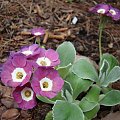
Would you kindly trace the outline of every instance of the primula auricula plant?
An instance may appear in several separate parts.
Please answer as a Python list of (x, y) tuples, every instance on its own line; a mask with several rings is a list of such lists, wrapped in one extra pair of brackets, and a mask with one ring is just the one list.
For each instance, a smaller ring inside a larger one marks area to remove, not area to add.
[[(2, 68), (1, 79), (4, 84), (11, 87), (15, 88), (13, 92), (13, 96), (18, 105), (19, 108), (24, 109), (31, 109), (36, 106), (37, 102), (36, 103), (36, 98), (43, 102), (53, 104), (53, 109), (46, 116), (45, 120), (92, 120), (96, 115), (100, 108), (100, 105), (108, 106), (112, 106), (120, 104), (120, 91), (112, 89), (111, 86), (112, 83), (118, 81), (120, 78), (120, 68), (119, 63), (114, 56), (107, 53), (102, 55), (101, 45), (102, 31), (105, 25), (107, 17), (112, 17), (113, 20), (120, 20), (120, 12), (118, 9), (114, 8), (109, 5), (105, 4), (98, 4), (98, 5), (90, 9), (91, 12), (100, 14), (101, 20), (99, 30), (99, 40), (100, 58), (99, 69), (97, 69), (93, 63), (89, 58), (80, 56), (79, 59), (76, 59), (76, 52), (73, 44), (69, 42), (65, 42), (58, 46), (57, 51), (50, 49), (46, 50), (46, 49), (40, 47), (36, 44), (31, 45), (23, 48), (22, 47), (20, 51), (11, 53), (10, 56)], [(79, 100), (76, 100), (79, 94), (83, 93), (82, 92), (86, 93), (84, 97)]]

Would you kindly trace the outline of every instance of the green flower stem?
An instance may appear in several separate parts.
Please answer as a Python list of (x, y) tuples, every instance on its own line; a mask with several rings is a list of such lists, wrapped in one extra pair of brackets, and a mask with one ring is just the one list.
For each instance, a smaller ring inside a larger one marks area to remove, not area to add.
[(102, 33), (103, 29), (99, 29), (99, 50), (100, 60), (102, 57), (102, 47), (101, 43), (102, 39)]
[(103, 30), (105, 26), (106, 21), (106, 17), (105, 16), (101, 16), (100, 20), (99, 29), (99, 49), (100, 61), (102, 57), (102, 45), (101, 44), (102, 40), (102, 36)]
[(40, 47), (40, 36), (36, 36), (35, 40), (35, 44), (39, 44)]

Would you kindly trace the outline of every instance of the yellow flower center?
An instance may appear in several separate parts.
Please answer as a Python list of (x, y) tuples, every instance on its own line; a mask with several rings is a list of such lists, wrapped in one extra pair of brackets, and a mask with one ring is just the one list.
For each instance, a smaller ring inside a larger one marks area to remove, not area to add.
[(43, 84), (43, 88), (48, 88), (48, 82), (44, 82)]
[(43, 66), (46, 66), (48, 64), (44, 61), (42, 61), (39, 63)]
[(18, 79), (22, 79), (23, 77), (23, 73), (21, 72), (17, 72), (16, 77)]
[(31, 95), (31, 91), (30, 90), (26, 90), (24, 94), (25, 94), (26, 97), (30, 97)]

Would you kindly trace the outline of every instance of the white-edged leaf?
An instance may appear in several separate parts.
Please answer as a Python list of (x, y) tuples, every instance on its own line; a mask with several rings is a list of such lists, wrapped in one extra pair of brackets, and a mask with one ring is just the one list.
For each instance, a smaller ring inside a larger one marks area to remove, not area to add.
[(61, 67), (69, 65), (71, 63), (72, 64), (74, 62), (76, 54), (76, 51), (72, 43), (70, 42), (66, 42), (62, 43), (62, 44), (58, 46), (57, 51), (59, 55), (59, 57), (61, 62), (59, 66)]
[(64, 67), (58, 67), (57, 70), (62, 78), (64, 79), (68, 74), (69, 72), (70, 67), (71, 69), (72, 64), (71, 63), (66, 66)]
[(71, 84), (69, 82), (65, 81), (64, 84), (63, 89), (62, 87), (62, 92), (61, 93), (63, 98), (68, 101), (71, 102), (73, 101), (73, 96), (72, 98), (73, 94), (73, 90)]
[(104, 95), (105, 96), (101, 99), (100, 104), (106, 106), (114, 106), (120, 104), (120, 91), (118, 90), (112, 90), (110, 91)]
[(70, 103), (66, 101), (62, 101), (58, 100), (54, 105), (53, 110), (53, 120), (84, 120), (84, 115), (81, 109), (80, 108), (80, 107), (73, 103)]
[(102, 58), (100, 62), (100, 67), (102, 65), (104, 60), (106, 60), (109, 64), (109, 68), (108, 72), (110, 72), (114, 67), (119, 65), (119, 63), (117, 59), (112, 55), (108, 53), (106, 53), (102, 55)]
[(92, 81), (88, 80), (81, 79), (81, 78), (76, 75), (72, 72), (70, 72), (67, 76), (65, 80), (69, 82), (71, 85), (73, 89), (73, 98), (76, 99), (80, 93), (88, 90), (89, 88), (93, 83)]
[(53, 101), (45, 97), (41, 96), (35, 96), (41, 101), (47, 103), (54, 104), (56, 102), (54, 101)]
[(92, 102), (88, 101), (85, 97), (80, 101), (80, 104), (79, 105), (83, 112), (86, 112), (91, 110), (96, 106), (99, 104), (96, 102)]
[(120, 80), (120, 67), (119, 66), (115, 66), (109, 73), (106, 78), (102, 84), (103, 87), (107, 87), (109, 84), (117, 81)]
[(88, 60), (82, 59), (78, 60), (75, 64), (74, 62), (72, 69), (72, 72), (78, 76), (83, 79), (87, 79), (92, 81), (96, 81), (97, 83), (98, 79), (98, 74), (92, 63), (91, 64)]
[(100, 105), (95, 106), (92, 110), (91, 110), (87, 112), (84, 113), (85, 115), (88, 119), (88, 120), (92, 120), (95, 116), (96, 117), (98, 112), (100, 108)]

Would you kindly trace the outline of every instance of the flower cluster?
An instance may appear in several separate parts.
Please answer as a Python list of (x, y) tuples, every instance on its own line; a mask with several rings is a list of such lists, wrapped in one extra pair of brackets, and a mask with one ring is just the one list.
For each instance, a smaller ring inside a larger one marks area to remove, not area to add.
[(12, 52), (9, 57), (7, 61), (4, 64), (2, 68), (1, 77), (2, 82), (7, 86), (9, 86), (15, 88), (13, 92), (13, 96), (19, 107), (23, 109), (29, 109), (33, 108), (36, 104), (36, 100), (35, 96), (38, 95), (43, 96), (48, 98), (52, 98), (56, 96), (61, 90), (63, 86), (64, 82), (62, 78), (59, 76), (58, 71), (54, 69), (55, 67), (56, 66), (60, 64), (59, 56), (57, 52), (51, 49), (45, 50), (47, 49), (41, 48), (36, 44), (32, 44), (34, 45), (23, 47), (22, 49), (17, 52)]
[(96, 6), (91, 8), (90, 11), (90, 12), (95, 13), (97, 13), (105, 15), (110, 17), (114, 20), (119, 20), (120, 18), (120, 10), (111, 6), (112, 5), (104, 4), (100, 4), (96, 5)]

